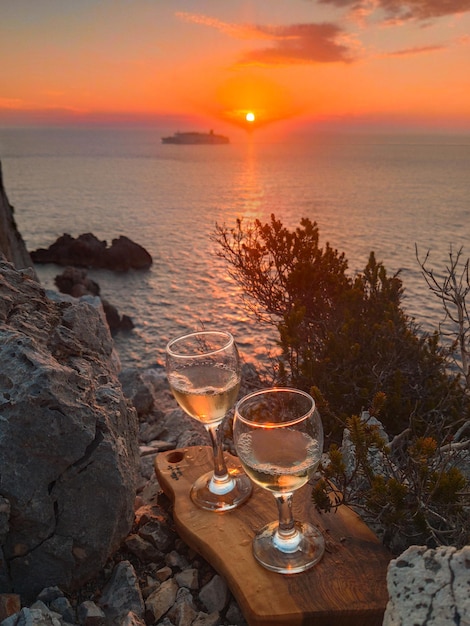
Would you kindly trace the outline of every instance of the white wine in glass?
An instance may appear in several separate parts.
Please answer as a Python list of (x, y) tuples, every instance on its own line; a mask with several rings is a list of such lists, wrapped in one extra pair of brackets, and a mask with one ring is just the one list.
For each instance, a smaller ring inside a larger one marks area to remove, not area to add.
[(290, 574), (302, 572), (316, 564), (324, 554), (324, 540), (319, 530), (310, 523), (293, 520), (292, 501), (294, 492), (306, 484), (319, 465), (323, 447), (323, 430), (319, 414), (315, 409), (315, 403), (309, 394), (296, 389), (282, 388), (272, 388), (251, 393), (240, 400), (236, 406), (233, 430), (235, 446), (240, 460), (246, 472), (254, 483), (274, 494), (278, 506), (279, 520), (268, 524), (256, 534), (253, 543), (253, 552), (256, 559), (266, 568), (279, 573)]
[(227, 469), (218, 432), (218, 427), (235, 402), (239, 391), (241, 376), (240, 358), (232, 335), (226, 331), (211, 330), (191, 333), (175, 339), (169, 342), (166, 349), (166, 370), (170, 387), (177, 402), (186, 413), (203, 424), (211, 437), (214, 461), (214, 470), (201, 476), (192, 487), (190, 495), (194, 503), (204, 509), (214, 511), (224, 511), (232, 509), (244, 502), (251, 494), (252, 489), (251, 482), (245, 474), (235, 468)]

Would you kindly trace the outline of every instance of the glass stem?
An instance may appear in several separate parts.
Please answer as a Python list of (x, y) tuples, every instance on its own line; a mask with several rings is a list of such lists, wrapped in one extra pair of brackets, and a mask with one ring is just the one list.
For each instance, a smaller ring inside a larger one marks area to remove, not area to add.
[(281, 537), (291, 537), (295, 531), (294, 524), (294, 518), (292, 514), (292, 493), (281, 493), (275, 495), (279, 517), (279, 529), (278, 531)]
[(229, 479), (229, 477), (223, 453), (223, 448), (220, 436), (219, 435), (218, 428), (213, 426), (206, 426), (211, 438), (214, 462), (214, 482), (219, 483), (226, 483)]
[(275, 497), (278, 508), (279, 518), (279, 524), (276, 533), (276, 541), (281, 549), (288, 551), (289, 547), (293, 548), (297, 544), (296, 540), (298, 536), (298, 532), (295, 526), (292, 510), (293, 493), (283, 493), (281, 494), (275, 494)]

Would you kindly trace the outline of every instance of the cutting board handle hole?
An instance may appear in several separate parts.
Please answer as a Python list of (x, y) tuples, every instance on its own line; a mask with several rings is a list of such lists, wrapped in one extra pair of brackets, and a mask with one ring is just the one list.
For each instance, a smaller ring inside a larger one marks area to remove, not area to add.
[(170, 453), (167, 457), (167, 461), (170, 463), (177, 463), (182, 461), (184, 457), (184, 453), (180, 451)]

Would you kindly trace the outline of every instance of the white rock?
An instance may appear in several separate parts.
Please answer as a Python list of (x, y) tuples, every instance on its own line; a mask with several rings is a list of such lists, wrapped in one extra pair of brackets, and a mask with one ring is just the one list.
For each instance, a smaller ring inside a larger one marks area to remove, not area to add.
[(383, 626), (456, 626), (470, 626), (470, 545), (458, 550), (454, 547), (442, 547), (435, 549), (429, 549), (425, 547), (411, 546), (399, 557), (390, 562), (387, 577), (389, 599), (384, 618)]

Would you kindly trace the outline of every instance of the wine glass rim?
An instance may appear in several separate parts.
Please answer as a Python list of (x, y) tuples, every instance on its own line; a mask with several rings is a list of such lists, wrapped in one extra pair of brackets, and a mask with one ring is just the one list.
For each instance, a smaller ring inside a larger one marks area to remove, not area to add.
[[(287, 426), (296, 424), (304, 420), (315, 411), (316, 407), (315, 401), (311, 395), (304, 391), (299, 389), (288, 387), (272, 387), (258, 390), (250, 393), (241, 398), (235, 405), (235, 417), (246, 424), (266, 428), (284, 428)], [(311, 401), (311, 408), (300, 416), (289, 421), (277, 422), (265, 422), (263, 423), (255, 422), (243, 416), (240, 412), (239, 408), (244, 402), (257, 396), (270, 393), (273, 392), (289, 392), (301, 395)]]
[[(177, 358), (193, 358), (201, 356), (209, 356), (221, 352), (225, 350), (235, 343), (233, 335), (229, 331), (213, 329), (215, 330), (210, 330), (196, 331), (184, 334), (174, 338), (167, 343), (166, 348), (167, 353)], [(191, 338), (204, 335), (207, 336), (211, 335), (216, 336), (223, 336), (227, 338), (227, 342), (223, 344), (220, 348), (215, 349), (202, 353), (198, 352), (181, 354), (173, 349), (173, 346), (179, 342)]]

